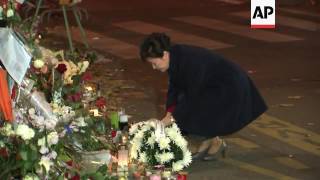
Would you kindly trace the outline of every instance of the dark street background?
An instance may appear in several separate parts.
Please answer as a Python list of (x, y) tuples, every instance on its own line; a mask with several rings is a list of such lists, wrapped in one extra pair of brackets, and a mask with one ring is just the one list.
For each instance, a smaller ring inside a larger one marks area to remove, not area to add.
[[(87, 9), (89, 15), (88, 20), (83, 18), (82, 22), (86, 30), (90, 46), (101, 54), (99, 61), (91, 67), (97, 82), (101, 83), (102, 89), (106, 90), (117, 82), (123, 85), (115, 96), (131, 117), (132, 122), (140, 121), (155, 117), (160, 119), (165, 114), (164, 107), (167, 84), (167, 74), (153, 71), (150, 65), (142, 63), (139, 59), (138, 54), (139, 45), (144, 36), (154, 31), (165, 32), (171, 36), (174, 43), (186, 43), (208, 48), (221, 54), (231, 60), (241, 65), (253, 79), (269, 106), (269, 110), (260, 118), (239, 132), (225, 138), (229, 146), (227, 159), (218, 158), (215, 162), (194, 162), (187, 170), (189, 174), (188, 179), (291, 179), (320, 179), (320, 66), (320, 5), (313, 6), (307, 1), (277, 1), (276, 16), (276, 29), (250, 29), (250, 2), (243, 0), (179, 0), (171, 1), (139, 0), (133, 1), (117, 0), (84, 0), (80, 6)], [(49, 32), (50, 36), (64, 39), (64, 29), (62, 20), (51, 18), (54, 25)], [(80, 43), (79, 29), (73, 27), (73, 38)], [(190, 137), (190, 143), (194, 146), (198, 144), (198, 137)]]

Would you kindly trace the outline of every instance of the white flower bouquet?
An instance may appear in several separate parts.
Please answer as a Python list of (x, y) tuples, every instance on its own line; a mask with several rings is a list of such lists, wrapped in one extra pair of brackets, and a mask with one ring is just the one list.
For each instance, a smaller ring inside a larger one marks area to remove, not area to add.
[(175, 172), (180, 171), (191, 163), (192, 159), (191, 153), (188, 149), (187, 142), (181, 134), (180, 130), (174, 122), (172, 125), (165, 127), (160, 121), (156, 120), (150, 120), (148, 121), (142, 122), (134, 124), (129, 130), (129, 134), (131, 146), (130, 151), (130, 158), (133, 160), (144, 163), (151, 167), (158, 166), (163, 166), (166, 168), (171, 168)]

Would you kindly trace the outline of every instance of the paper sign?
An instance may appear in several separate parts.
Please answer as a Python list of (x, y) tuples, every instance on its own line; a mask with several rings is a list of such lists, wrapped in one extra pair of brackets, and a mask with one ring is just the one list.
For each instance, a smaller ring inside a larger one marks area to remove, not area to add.
[(30, 65), (30, 62), (32, 57), (28, 51), (25, 48), (24, 44), (19, 40), (11, 29), (7, 28), (0, 28), (0, 60), (12, 78), (20, 85), (24, 77), (26, 72)]

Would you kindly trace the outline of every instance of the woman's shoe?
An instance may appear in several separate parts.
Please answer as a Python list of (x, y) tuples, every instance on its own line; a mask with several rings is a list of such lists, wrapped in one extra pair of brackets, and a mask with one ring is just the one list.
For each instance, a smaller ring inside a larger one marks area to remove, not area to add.
[(210, 144), (207, 148), (202, 151), (194, 153), (193, 155), (192, 153), (192, 160), (199, 160), (203, 158), (207, 155), (208, 150), (209, 150), (211, 146)]
[(207, 155), (203, 157), (204, 162), (205, 161), (209, 161), (216, 160), (218, 155), (221, 153), (222, 157), (224, 158), (226, 157), (227, 149), (227, 145), (223, 139), (222, 141), (222, 145), (221, 143), (220, 147), (217, 152), (213, 154), (208, 154), (207, 152)]

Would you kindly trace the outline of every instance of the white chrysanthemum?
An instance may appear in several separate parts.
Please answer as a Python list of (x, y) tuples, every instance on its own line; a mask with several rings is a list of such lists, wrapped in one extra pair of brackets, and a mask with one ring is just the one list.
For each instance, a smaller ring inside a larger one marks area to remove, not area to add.
[(182, 161), (179, 161), (172, 163), (172, 169), (174, 172), (181, 171), (182, 170), (184, 166), (183, 167), (183, 162)]
[(134, 124), (134, 126), (133, 124), (129, 130), (129, 135), (132, 135), (136, 133), (138, 129), (138, 124)]
[(156, 142), (155, 135), (154, 133), (151, 133), (151, 136), (148, 138), (147, 143), (150, 147), (154, 147), (154, 143)]
[(59, 138), (58, 133), (54, 131), (55, 132), (51, 132), (47, 137), (47, 139), (49, 146), (53, 145), (58, 143)]
[(156, 158), (160, 163), (160, 164), (164, 164), (164, 163), (168, 162), (174, 158), (174, 154), (170, 152), (166, 152), (164, 153), (158, 154), (157, 153)]
[(138, 150), (137, 146), (136, 146), (133, 144), (130, 149), (130, 157), (133, 159), (137, 159), (138, 155)]
[(146, 125), (142, 127), (141, 130), (143, 132), (150, 130), (151, 127), (147, 125)]
[(16, 133), (19, 137), (20, 135), (22, 139), (25, 140), (29, 140), (34, 137), (35, 133), (33, 129), (29, 128), (30, 127), (24, 124), (19, 124), (16, 130)]
[(33, 66), (38, 69), (42, 68), (44, 65), (45, 64), (44, 61), (43, 61), (40, 59), (35, 59), (37, 60), (33, 61)]
[(173, 123), (171, 127), (171, 128), (179, 133), (180, 133), (180, 130), (176, 123)]
[(25, 180), (40, 180), (38, 176), (34, 174), (28, 174), (22, 179)]
[(187, 142), (184, 138), (183, 136), (177, 136), (174, 140), (175, 144), (181, 148), (187, 147)]
[(192, 161), (192, 156), (191, 152), (187, 149), (184, 149), (183, 152), (183, 156), (184, 154), (183, 159), (182, 161), (184, 166), (186, 166), (190, 165), (190, 164)]
[(175, 129), (171, 128), (166, 128), (165, 131), (168, 137), (170, 137), (170, 139), (174, 140), (179, 136), (181, 136)]
[(45, 169), (47, 173), (49, 172), (50, 168), (53, 164), (53, 162), (51, 162), (50, 158), (45, 156), (42, 156), (40, 161), (39, 164), (40, 166), (44, 166)]
[(170, 144), (171, 140), (167, 137), (163, 138), (161, 138), (158, 143), (159, 145), (160, 150), (166, 149), (170, 149)]
[(142, 140), (143, 136), (144, 136), (144, 132), (141, 130), (139, 131), (135, 134), (134, 139), (137, 139)]
[(141, 147), (142, 142), (141, 139), (133, 139), (131, 142), (132, 146), (134, 146), (139, 152)]
[(140, 160), (139, 158), (140, 162), (146, 163), (148, 161), (146, 153), (141, 153), (139, 154), (140, 156)]

